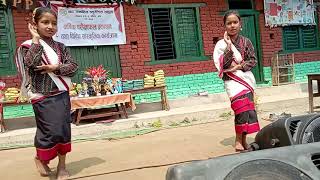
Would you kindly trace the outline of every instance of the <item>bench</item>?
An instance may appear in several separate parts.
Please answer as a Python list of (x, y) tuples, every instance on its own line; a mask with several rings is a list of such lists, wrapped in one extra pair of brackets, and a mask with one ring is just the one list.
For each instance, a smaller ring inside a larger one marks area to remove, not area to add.
[(151, 92), (160, 92), (161, 96), (161, 100), (162, 110), (164, 110), (169, 111), (170, 109), (167, 96), (166, 87), (167, 86), (160, 86), (156, 87), (149, 87), (141, 89), (137, 89), (129, 90), (125, 91), (125, 92), (133, 94), (139, 94)]
[[(310, 74), (306, 75), (308, 76), (308, 89), (309, 105), (309, 112), (312, 113), (314, 112), (314, 109), (319, 108), (320, 108), (320, 106), (314, 106), (314, 97), (319, 97), (320, 95), (320, 74)], [(317, 92), (314, 93), (313, 91), (313, 87), (312, 83), (314, 80), (317, 81)]]

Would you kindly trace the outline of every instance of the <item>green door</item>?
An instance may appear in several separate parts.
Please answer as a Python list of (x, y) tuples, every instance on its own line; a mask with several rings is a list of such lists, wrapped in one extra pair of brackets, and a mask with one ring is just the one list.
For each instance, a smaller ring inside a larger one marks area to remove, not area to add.
[(94, 66), (103, 65), (106, 70), (109, 70), (112, 77), (121, 77), (120, 63), (119, 58), (118, 46), (83, 46), (79, 47), (70, 47), (71, 53), (76, 61), (79, 65), (79, 70), (77, 74), (73, 79), (73, 82), (78, 82), (78, 83), (82, 81), (83, 77), (85, 77), (84, 70), (85, 72), (86, 68)]
[(0, 76), (9, 75), (14, 75), (16, 71), (15, 65), (13, 60), (15, 49), (15, 40), (13, 24), (11, 12), (11, 9), (8, 9), (3, 6), (0, 6)]
[(263, 82), (263, 69), (261, 60), (260, 56), (261, 57), (260, 53), (261, 53), (260, 49), (260, 45), (259, 41), (260, 37), (258, 35), (258, 31), (255, 24), (256, 23), (255, 16), (256, 15), (243, 15), (241, 16), (242, 24), (242, 29), (241, 34), (246, 37), (248, 37), (251, 41), (254, 47), (256, 56), (258, 62), (256, 66), (252, 71), (255, 77), (257, 82)]

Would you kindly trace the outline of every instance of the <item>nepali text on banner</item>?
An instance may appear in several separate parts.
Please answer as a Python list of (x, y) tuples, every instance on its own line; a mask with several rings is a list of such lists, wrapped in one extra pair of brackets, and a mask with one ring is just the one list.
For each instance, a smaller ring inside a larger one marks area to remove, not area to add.
[(107, 7), (94, 7), (89, 6), (76, 8), (72, 8), (58, 7), (58, 31), (55, 36), (55, 40), (63, 43), (67, 46), (90, 46), (107, 45), (111, 45), (126, 44), (126, 38), (124, 24), (123, 12), (123, 8), (120, 4), (119, 6)]

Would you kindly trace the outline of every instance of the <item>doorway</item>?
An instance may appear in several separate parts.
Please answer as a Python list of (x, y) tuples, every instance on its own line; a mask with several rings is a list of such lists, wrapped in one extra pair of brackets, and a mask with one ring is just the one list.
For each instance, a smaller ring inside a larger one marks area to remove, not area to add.
[(242, 35), (250, 39), (254, 47), (257, 60), (258, 63), (257, 64), (252, 70), (253, 73), (256, 79), (257, 83), (261, 83), (264, 82), (263, 66), (262, 59), (261, 45), (260, 38), (260, 33), (258, 23), (258, 16), (252, 13), (248, 12), (246, 13), (240, 13), (242, 22), (242, 28), (241, 35)]
[(237, 10), (239, 13), (241, 17), (242, 23), (242, 28), (241, 35), (242, 35), (250, 39), (254, 47), (257, 60), (257, 64), (252, 70), (253, 73), (256, 79), (257, 83), (265, 83), (263, 69), (262, 56), (261, 43), (260, 38), (261, 38), (260, 34), (259, 25), (259, 12), (255, 10), (254, 9), (255, 5), (253, 0), (228, 0), (229, 9)]

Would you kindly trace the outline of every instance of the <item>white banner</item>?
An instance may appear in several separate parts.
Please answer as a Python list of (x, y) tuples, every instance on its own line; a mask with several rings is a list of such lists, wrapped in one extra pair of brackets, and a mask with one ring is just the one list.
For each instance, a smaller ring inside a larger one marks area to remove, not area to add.
[(111, 45), (126, 44), (126, 39), (123, 12), (123, 8), (120, 4), (120, 6), (110, 7), (104, 7), (84, 6), (77, 8), (72, 8), (58, 7), (58, 30), (54, 40), (64, 43), (67, 46), (86, 46), (107, 45)]

